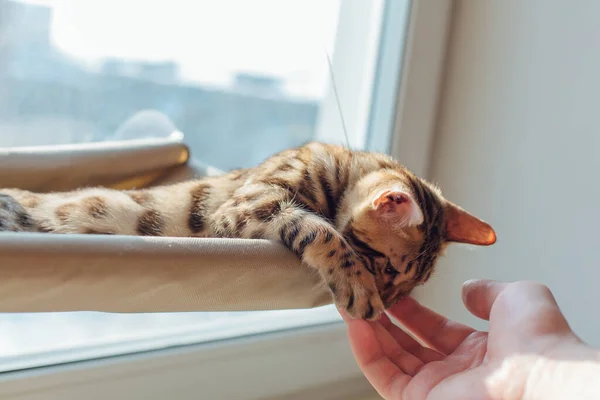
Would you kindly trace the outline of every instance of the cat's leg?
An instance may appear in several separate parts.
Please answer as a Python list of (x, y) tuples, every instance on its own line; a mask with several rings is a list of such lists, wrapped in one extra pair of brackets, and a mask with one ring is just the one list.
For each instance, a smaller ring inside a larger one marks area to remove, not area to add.
[(267, 187), (263, 187), (243, 193), (239, 193), (220, 207), (213, 216), (214, 229), (218, 236), (226, 237), (262, 238), (280, 242), (297, 255), (303, 263), (317, 270), (327, 283), (338, 308), (345, 309), (352, 317), (372, 320), (378, 318), (385, 309), (377, 290), (374, 276), (331, 223), (317, 215), (300, 207), (290, 199), (287, 192)]
[[(15, 229), (15, 224), (9, 223), (17, 218), (26, 219), (32, 227), (27, 231), (34, 231), (50, 233), (112, 234), (136, 235), (136, 228), (146, 210), (125, 193), (114, 190), (98, 188), (62, 193), (39, 194), (21, 190), (7, 189), (0, 189), (0, 199), (4, 200), (0, 207), (0, 224), (4, 225), (4, 231), (22, 231), (26, 229)], [(146, 217), (145, 229), (149, 232), (157, 232), (160, 227), (158, 218), (152, 218)]]
[[(209, 196), (201, 181), (191, 181), (180, 184), (140, 191), (121, 191), (102, 188), (92, 188), (63, 193), (38, 194), (20, 190), (8, 189), (0, 189), (0, 199), (4, 199), (0, 206), (0, 222), (4, 227), (0, 229), (6, 231), (36, 231), (52, 233), (87, 234), (110, 234), (144, 236), (205, 236), (211, 233), (206, 229), (199, 229), (197, 221), (201, 218), (199, 205), (208, 200)], [(191, 212), (194, 217), (192, 222)]]

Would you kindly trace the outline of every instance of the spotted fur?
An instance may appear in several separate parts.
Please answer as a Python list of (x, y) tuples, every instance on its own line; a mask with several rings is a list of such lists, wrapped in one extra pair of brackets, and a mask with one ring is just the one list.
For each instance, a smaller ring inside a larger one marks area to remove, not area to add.
[[(301, 261), (320, 272), (338, 306), (356, 318), (377, 319), (384, 309), (430, 278), (437, 258), (451, 240), (447, 231), (447, 202), (436, 187), (419, 178), (387, 155), (349, 150), (343, 147), (313, 142), (300, 147), (283, 151), (269, 158), (255, 168), (237, 170), (221, 176), (135, 191), (118, 191), (100, 188), (86, 189), (65, 193), (41, 194), (12, 189), (0, 190), (0, 231), (36, 231), (57, 233), (250, 238), (278, 241), (296, 254)], [(419, 224), (409, 225), (404, 207), (411, 207), (412, 218), (420, 218)]]

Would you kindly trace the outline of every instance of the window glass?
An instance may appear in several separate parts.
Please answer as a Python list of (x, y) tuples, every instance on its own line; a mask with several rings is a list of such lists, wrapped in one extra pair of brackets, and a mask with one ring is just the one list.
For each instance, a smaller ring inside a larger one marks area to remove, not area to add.
[[(278, 150), (301, 144), (313, 138), (320, 102), (328, 87), (328, 73), (325, 49), (332, 49), (335, 36), (340, 0), (207, 0), (190, 2), (185, 0), (42, 0), (32, 1), (0, 0), (0, 146), (15, 146), (83, 142), (133, 138), (119, 128), (131, 117), (142, 110), (154, 110), (165, 114), (184, 135), (194, 158), (223, 169), (254, 165)], [(132, 136), (144, 135), (136, 130)]]

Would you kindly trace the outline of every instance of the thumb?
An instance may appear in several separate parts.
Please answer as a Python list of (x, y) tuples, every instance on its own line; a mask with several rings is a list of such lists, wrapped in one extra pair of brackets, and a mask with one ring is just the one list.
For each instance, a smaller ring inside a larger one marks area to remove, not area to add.
[(505, 289), (508, 284), (489, 280), (471, 280), (464, 283), (462, 289), (462, 296), (463, 302), (468, 310), (477, 317), (485, 320), (489, 319), (491, 309), (494, 302), (500, 293)]

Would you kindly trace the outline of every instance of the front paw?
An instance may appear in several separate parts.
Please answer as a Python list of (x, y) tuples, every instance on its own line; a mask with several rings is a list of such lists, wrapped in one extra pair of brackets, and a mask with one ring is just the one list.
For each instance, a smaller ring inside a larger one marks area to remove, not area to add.
[(343, 271), (335, 276), (330, 276), (328, 280), (328, 285), (333, 297), (335, 303), (338, 309), (345, 310), (354, 319), (377, 320), (385, 310), (384, 305), (376, 288), (374, 279), (368, 271), (364, 270), (357, 274), (358, 270), (351, 273)]

